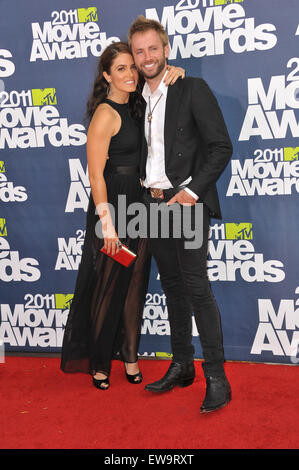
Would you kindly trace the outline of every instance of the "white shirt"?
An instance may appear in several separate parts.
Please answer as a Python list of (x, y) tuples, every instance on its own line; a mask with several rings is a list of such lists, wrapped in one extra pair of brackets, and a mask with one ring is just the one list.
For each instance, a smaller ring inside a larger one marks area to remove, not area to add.
[[(173, 187), (165, 172), (165, 157), (164, 134), (165, 111), (168, 88), (163, 81), (166, 74), (166, 72), (157, 89), (152, 93), (147, 83), (145, 83), (142, 94), (147, 104), (146, 108), (145, 125), (145, 136), (148, 141), (149, 123), (147, 119), (149, 111), (149, 99), (150, 101), (150, 108), (152, 113), (151, 130), (151, 145), (148, 149), (148, 154), (146, 166), (146, 177), (144, 181), (144, 186), (163, 189), (168, 189)], [(198, 199), (197, 195), (187, 188), (184, 189), (196, 199)], [(190, 177), (181, 184), (184, 185), (188, 184), (192, 178)]]

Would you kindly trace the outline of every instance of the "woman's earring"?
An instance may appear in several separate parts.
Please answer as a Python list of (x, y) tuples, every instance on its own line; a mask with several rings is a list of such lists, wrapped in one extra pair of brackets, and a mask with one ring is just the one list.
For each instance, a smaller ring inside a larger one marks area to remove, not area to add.
[(109, 81), (108, 83), (106, 93), (108, 98), (109, 95), (111, 90), (110, 83)]

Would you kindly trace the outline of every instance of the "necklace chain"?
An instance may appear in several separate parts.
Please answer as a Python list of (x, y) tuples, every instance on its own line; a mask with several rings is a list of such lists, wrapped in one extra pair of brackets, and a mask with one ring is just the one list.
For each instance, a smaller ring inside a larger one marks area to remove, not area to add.
[(155, 104), (152, 110), (151, 111), (150, 98), (149, 96), (149, 111), (147, 116), (147, 120), (149, 124), (148, 133), (148, 147), (151, 147), (151, 125), (153, 113), (155, 109), (163, 94), (161, 92), (161, 94)]

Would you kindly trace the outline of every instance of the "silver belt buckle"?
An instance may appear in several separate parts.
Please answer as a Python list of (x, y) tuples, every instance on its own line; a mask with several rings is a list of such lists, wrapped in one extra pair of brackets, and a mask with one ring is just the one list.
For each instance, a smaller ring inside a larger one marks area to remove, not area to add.
[(163, 190), (158, 188), (149, 188), (150, 190), (151, 197), (157, 199), (164, 199), (164, 197)]

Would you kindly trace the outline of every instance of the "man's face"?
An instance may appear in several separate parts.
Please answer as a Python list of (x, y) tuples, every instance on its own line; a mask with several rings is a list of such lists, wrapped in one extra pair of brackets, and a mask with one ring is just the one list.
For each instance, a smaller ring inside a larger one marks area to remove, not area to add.
[(161, 74), (162, 77), (166, 68), (166, 61), (169, 51), (169, 46), (164, 46), (158, 33), (154, 30), (149, 30), (142, 33), (135, 33), (131, 39), (131, 48), (136, 66), (139, 72), (147, 79), (151, 79), (155, 78)]

